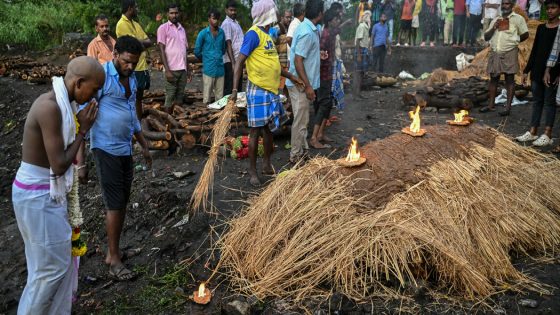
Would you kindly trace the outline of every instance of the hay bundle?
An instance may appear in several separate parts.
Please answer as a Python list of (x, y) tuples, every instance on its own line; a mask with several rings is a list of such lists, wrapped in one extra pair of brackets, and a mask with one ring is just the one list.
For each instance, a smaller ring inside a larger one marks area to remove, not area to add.
[[(459, 72), (451, 71), (446, 71), (451, 78), (464, 78), (472, 76), (478, 76), (489, 79), (487, 71), (488, 59), (491, 47), (487, 47), (477, 54), (469, 66), (463, 71)], [(519, 49), (518, 60), (520, 68), (516, 76), (516, 81), (521, 84), (522, 73), (528, 61), (535, 37), (537, 28), (543, 22), (535, 20), (528, 20), (526, 17), (527, 24), (529, 31), (529, 38), (523, 42), (519, 44)], [(516, 13), (520, 14), (521, 13), (516, 10)]]
[(541, 183), (553, 183), (560, 175), (560, 162), (556, 159), (519, 146), (495, 131), (477, 126), (462, 128), (441, 126), (426, 128), (430, 136), (418, 140), (399, 134), (364, 146), (361, 151), (369, 160), (359, 171), (341, 168), (333, 161), (321, 157), (278, 178), (253, 200), (241, 216), (231, 221), (229, 230), (218, 243), (223, 254), (220, 263), (240, 291), (262, 298), (270, 296), (299, 300), (306, 297), (327, 295), (334, 290), (358, 300), (393, 291), (395, 284), (415, 283), (420, 279), (433, 282), (436, 288), (472, 299), (486, 296), (510, 286), (547, 293), (546, 289), (513, 267), (509, 255), (510, 251), (531, 255), (544, 255), (555, 249), (560, 242), (560, 187)]

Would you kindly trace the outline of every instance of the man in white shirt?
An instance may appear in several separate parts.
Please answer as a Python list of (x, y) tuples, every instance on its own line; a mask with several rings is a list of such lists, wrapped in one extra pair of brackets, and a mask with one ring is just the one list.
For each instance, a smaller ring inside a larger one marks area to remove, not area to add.
[(483, 6), (483, 26), (482, 37), (484, 37), (484, 34), (487, 30), (492, 20), (498, 16), (500, 11), (501, 0), (485, 0)]
[(529, 19), (535, 20), (539, 20), (540, 19), (540, 15), (541, 7), (544, 1), (545, 0), (530, 0), (529, 2), (528, 15)]
[(294, 17), (289, 26), (286, 34), (286, 38), (288, 45), (288, 58), (290, 55), (290, 47), (292, 44), (292, 40), (295, 32), (298, 26), (301, 24), (305, 17), (305, 8), (303, 4), (301, 3), (296, 3), (293, 8), (293, 15)]

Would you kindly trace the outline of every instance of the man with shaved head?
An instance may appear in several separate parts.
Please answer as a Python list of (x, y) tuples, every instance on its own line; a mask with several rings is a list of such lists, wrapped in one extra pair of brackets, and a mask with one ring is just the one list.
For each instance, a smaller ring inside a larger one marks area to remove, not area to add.
[[(94, 59), (86, 56), (73, 59), (68, 65), (65, 77), (53, 77), (53, 90), (41, 95), (32, 105), (27, 117), (24, 129), (22, 151), (22, 160), (12, 187), (12, 198), (16, 219), (24, 242), (28, 273), (27, 283), (19, 303), (18, 314), (70, 314), (72, 297), (71, 268), (71, 227), (68, 220), (68, 213), (66, 196), (72, 188), (75, 157), (86, 133), (94, 123), (97, 113), (97, 102), (91, 99), (104, 84), (105, 76), (102, 66)], [(78, 114), (75, 103), (90, 103)]]

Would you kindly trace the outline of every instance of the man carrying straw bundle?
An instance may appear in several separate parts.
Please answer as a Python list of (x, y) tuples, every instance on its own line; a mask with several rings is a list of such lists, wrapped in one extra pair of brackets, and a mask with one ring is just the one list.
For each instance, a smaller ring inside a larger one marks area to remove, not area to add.
[(480, 109), (480, 112), (484, 112), (495, 111), (495, 99), (497, 91), (497, 87), (501, 74), (505, 75), (507, 98), (506, 109), (498, 114), (501, 116), (509, 116), (514, 93), (515, 84), (514, 77), (519, 69), (518, 55), (519, 51), (518, 47), (519, 43), (525, 41), (529, 36), (527, 25), (523, 17), (513, 11), (514, 0), (502, 0), (502, 7), (501, 5), (502, 16), (495, 18), (491, 23), (484, 35), (485, 40), (490, 42), (491, 49), (488, 60), (488, 71), (490, 75), (489, 92), (489, 105)]
[(281, 75), (288, 78), (299, 85), (303, 82), (290, 73), (282, 70), (276, 48), (271, 37), (268, 35), (271, 25), (277, 22), (276, 7), (272, 0), (261, 0), (253, 5), (251, 12), (253, 19), (253, 25), (245, 35), (235, 67), (234, 74), (233, 90), (229, 100), (237, 100), (237, 91), (238, 83), (241, 79), (243, 67), (246, 63), (248, 78), (247, 93), (247, 108), (248, 124), (250, 128), (249, 154), (250, 162), (249, 172), (251, 185), (256, 186), (261, 185), (257, 174), (256, 163), (259, 135), (262, 131), (264, 145), (263, 174), (268, 175), (275, 174), (270, 160), (273, 149), (273, 139), (271, 129), (276, 129), (283, 123), (286, 117), (285, 112), (279, 97), (278, 90)]

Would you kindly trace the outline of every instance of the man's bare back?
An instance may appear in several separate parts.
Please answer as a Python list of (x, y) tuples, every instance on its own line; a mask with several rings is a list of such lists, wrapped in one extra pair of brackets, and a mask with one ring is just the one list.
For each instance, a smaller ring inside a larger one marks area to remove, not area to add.
[(62, 138), (61, 125), (61, 114), (56, 101), (55, 95), (53, 91), (50, 91), (39, 96), (32, 105), (28, 114), (27, 117), (24, 128), (22, 152), (22, 160), (28, 163), (47, 168), (51, 168), (43, 140), (43, 135), (41, 129), (41, 125), (46, 123), (41, 121), (47, 119), (53, 121), (53, 127), (59, 131), (61, 139)]

